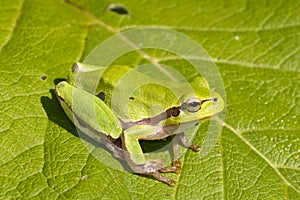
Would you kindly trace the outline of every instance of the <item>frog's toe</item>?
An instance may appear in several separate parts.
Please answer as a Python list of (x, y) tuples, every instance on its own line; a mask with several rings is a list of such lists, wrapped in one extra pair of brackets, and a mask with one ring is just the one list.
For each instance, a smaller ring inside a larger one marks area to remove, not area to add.
[(175, 173), (176, 172), (178, 174), (182, 173), (181, 172), (181, 164), (179, 160), (175, 160), (173, 163), (173, 165), (176, 169)]
[(171, 166), (169, 167), (163, 167), (159, 169), (159, 171), (164, 172), (171, 172), (178, 173), (178, 168), (175, 166)]
[(188, 147), (191, 149), (197, 152), (201, 150), (201, 147), (195, 144), (192, 144)]
[(175, 180), (174, 182), (173, 180), (161, 175), (157, 170), (153, 175), (152, 173), (153, 177), (154, 177), (158, 180), (166, 183), (171, 186), (175, 186), (176, 182), (175, 184)]

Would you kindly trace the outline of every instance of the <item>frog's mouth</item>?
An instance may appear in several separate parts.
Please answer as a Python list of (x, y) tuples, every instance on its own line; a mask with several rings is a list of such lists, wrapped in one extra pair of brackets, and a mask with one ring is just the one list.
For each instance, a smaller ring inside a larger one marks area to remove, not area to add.
[(191, 98), (186, 101), (179, 106), (172, 107), (163, 112), (162, 113), (150, 118), (145, 118), (135, 122), (125, 122), (123, 121), (119, 118), (120, 121), (124, 130), (125, 130), (133, 126), (142, 125), (155, 125), (162, 121), (172, 117), (177, 117), (179, 116), (181, 111), (186, 111), (192, 113), (198, 112), (203, 104), (204, 103), (210, 101), (217, 102), (219, 98), (214, 97), (206, 99), (202, 100), (201, 100), (197, 98)]

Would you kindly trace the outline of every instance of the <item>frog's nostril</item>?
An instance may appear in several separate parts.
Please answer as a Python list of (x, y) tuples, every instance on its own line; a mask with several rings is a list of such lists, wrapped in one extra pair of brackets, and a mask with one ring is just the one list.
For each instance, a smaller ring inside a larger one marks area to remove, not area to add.
[(218, 98), (212, 98), (211, 100), (215, 102), (219, 101), (218, 100)]

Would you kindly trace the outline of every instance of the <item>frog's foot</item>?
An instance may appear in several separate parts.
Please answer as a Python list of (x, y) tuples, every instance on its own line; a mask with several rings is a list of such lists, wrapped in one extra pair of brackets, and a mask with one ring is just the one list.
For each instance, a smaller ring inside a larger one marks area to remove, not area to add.
[(173, 145), (173, 157), (174, 155), (173, 167), (176, 168), (175, 172), (179, 174), (180, 172), (181, 174), (181, 164), (179, 160), (179, 152), (178, 154), (179, 143), (181, 143), (184, 147), (189, 148), (197, 152), (200, 151), (201, 148), (197, 145), (190, 143), (183, 132), (174, 136), (172, 141)]
[(178, 136), (181, 142), (184, 147), (189, 148), (197, 152), (200, 151), (201, 147), (195, 144), (190, 143), (186, 137), (184, 133), (180, 133), (179, 135), (178, 133)]
[(150, 166), (156, 168), (157, 168), (158, 171), (163, 172), (179, 173), (178, 172), (177, 166), (164, 167), (164, 161), (162, 160), (147, 160), (145, 165), (146, 167)]
[(176, 172), (177, 169), (173, 166), (169, 167), (162, 167), (164, 166), (160, 163), (152, 161), (147, 161), (147, 163), (142, 165), (130, 165), (130, 168), (136, 173), (148, 175), (152, 176), (159, 181), (166, 183), (171, 186), (173, 186), (175, 185), (175, 181), (160, 174), (160, 172)]
[(179, 160), (178, 162), (179, 156), (178, 151), (179, 143), (181, 143), (184, 147), (189, 148), (197, 152), (200, 151), (201, 147), (195, 144), (190, 143), (183, 132), (174, 136), (172, 141), (173, 145), (174, 162), (173, 163), (174, 166), (180, 166)]
[(151, 165), (147, 167), (148, 169), (146, 170), (154, 171), (149, 174), (150, 175), (151, 175), (156, 179), (160, 181), (164, 182), (171, 186), (173, 186), (177, 183), (171, 179), (161, 175), (160, 172), (176, 172), (177, 169), (173, 166), (169, 167), (161, 167), (163, 166), (156, 167), (155, 165)]
[(176, 183), (174, 183), (176, 182), (168, 178), (163, 176), (157, 171), (156, 172), (152, 174), (154, 178), (155, 178), (160, 181), (164, 182), (171, 186), (175, 186)]
[(182, 173), (181, 172), (181, 164), (179, 160), (178, 159), (173, 161), (173, 165), (169, 167), (161, 167), (161, 169), (159, 169), (159, 171), (164, 172), (172, 172), (178, 174)]

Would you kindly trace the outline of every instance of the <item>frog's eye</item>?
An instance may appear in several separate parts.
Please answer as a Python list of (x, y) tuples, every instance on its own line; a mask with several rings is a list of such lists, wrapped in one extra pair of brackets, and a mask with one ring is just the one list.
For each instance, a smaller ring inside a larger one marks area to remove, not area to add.
[(185, 103), (185, 106), (187, 110), (187, 111), (192, 112), (196, 112), (200, 110), (201, 108), (201, 100), (197, 98), (192, 98), (188, 99)]

